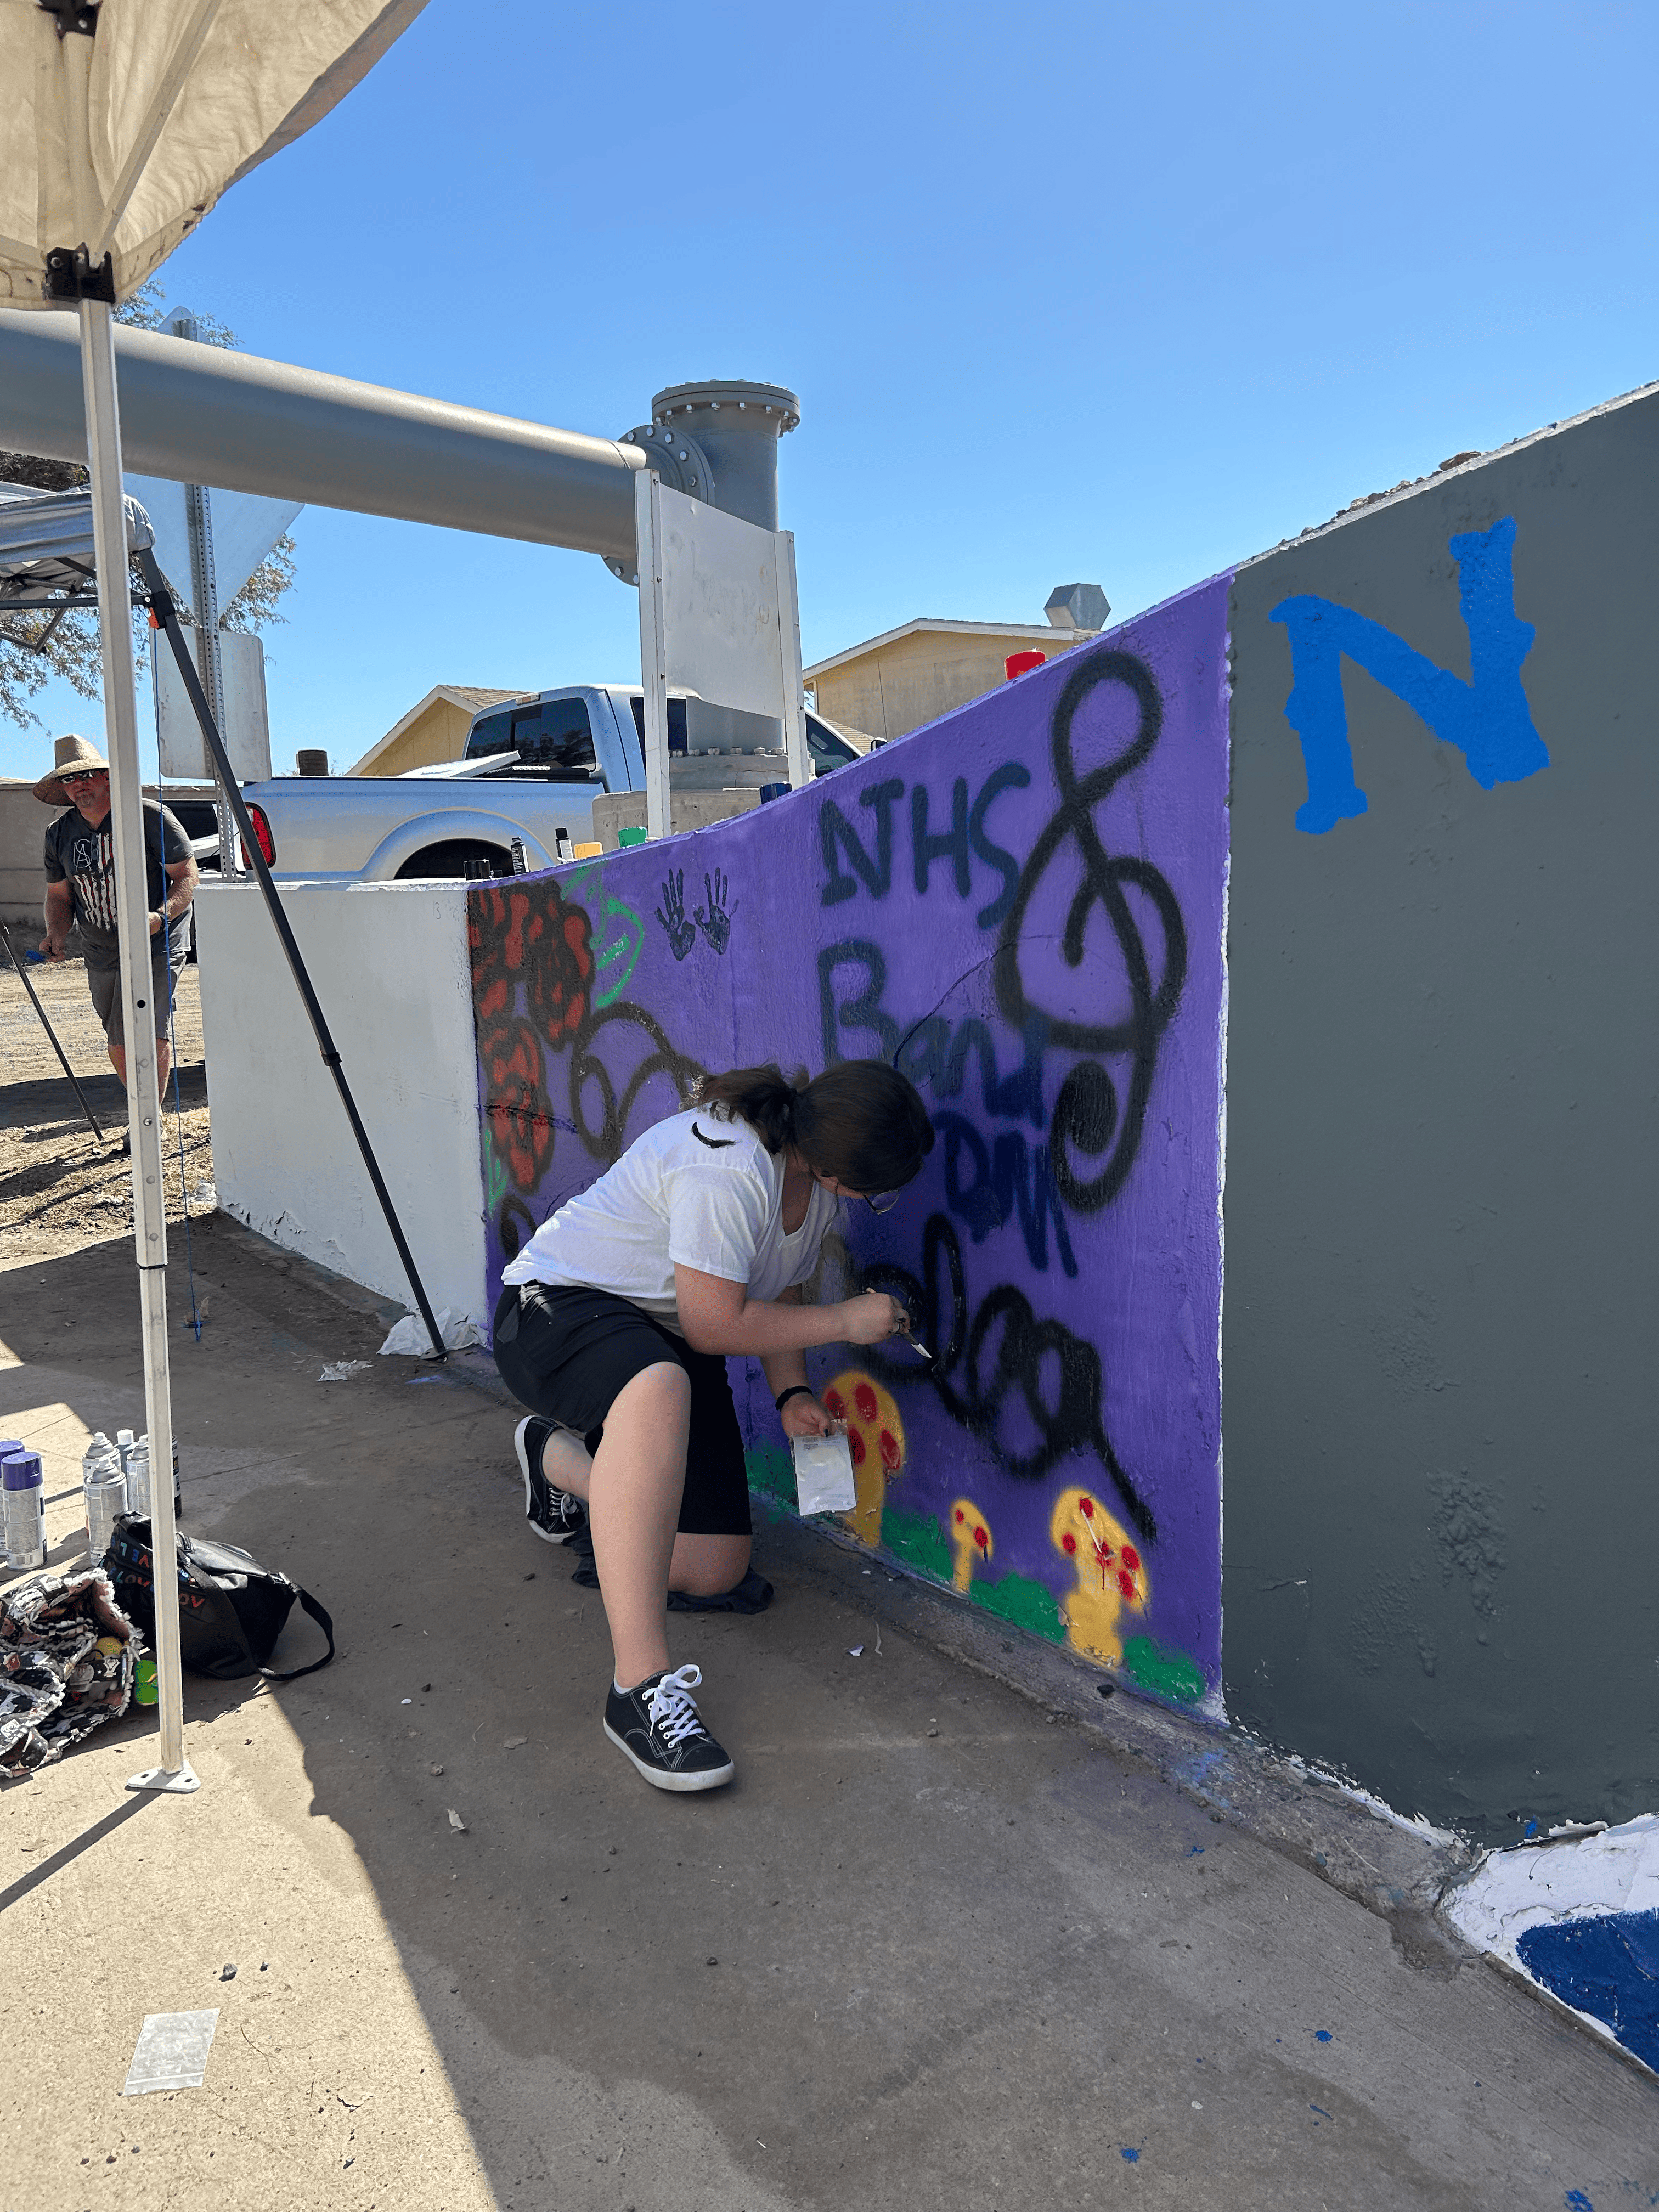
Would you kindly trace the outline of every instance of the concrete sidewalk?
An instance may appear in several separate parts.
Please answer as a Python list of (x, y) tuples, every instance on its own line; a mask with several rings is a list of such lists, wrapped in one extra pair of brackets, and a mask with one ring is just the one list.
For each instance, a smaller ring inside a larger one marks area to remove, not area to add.
[[(479, 1356), (441, 1370), (375, 1357), (383, 1322), (217, 1218), (193, 1231), (206, 1333), (173, 1332), (186, 1528), (225, 1535), (313, 1589), (335, 1615), (342, 1651), (331, 1669), (285, 1688), (186, 1679), (187, 1751), (204, 1784), (193, 1799), (131, 1798), (121, 1784), (151, 1753), (150, 1723), (129, 1721), (0, 1798), (5, 2202), (47, 2207), (514, 2208), (514, 2212), (772, 2212), (772, 2208), (1607, 2208), (1659, 2203), (1659, 2094), (1651, 2081), (1442, 1936), (1419, 1908), (1438, 1869), (1421, 1844), (1322, 1791), (1299, 1790), (1195, 1725), (1096, 1694), (1095, 1678), (787, 1523), (759, 1539), (778, 1601), (758, 1619), (676, 1617), (672, 1648), (705, 1668), (708, 1716), (739, 1763), (733, 1789), (690, 1801), (649, 1791), (599, 1733), (608, 1649), (599, 1604), (521, 1522), (508, 1407)], [(50, 1445), (49, 1491), (70, 1489), (88, 1430), (143, 1425), (132, 1252), (124, 1239), (3, 1273), (0, 1419)], [(119, 2093), (143, 2015), (216, 2006), (221, 2013), (203, 2089), (124, 2100)], [(311, 1656), (314, 1632), (295, 1614), (285, 1663)], [(185, 1310), (182, 1237), (173, 1234), (173, 1315)], [(319, 1382), (323, 1363), (368, 1360), (347, 1382)], [(70, 1538), (74, 1499), (52, 1509), (51, 1532)]]

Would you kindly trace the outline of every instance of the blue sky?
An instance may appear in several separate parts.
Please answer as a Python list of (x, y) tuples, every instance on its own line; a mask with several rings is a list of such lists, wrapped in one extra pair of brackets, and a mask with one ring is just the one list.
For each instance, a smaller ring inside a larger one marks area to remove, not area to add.
[[(781, 520), (795, 532), (808, 662), (920, 614), (1035, 622), (1054, 583), (1097, 580), (1122, 617), (1458, 450), (1493, 447), (1659, 374), (1650, 106), (1659, 16), (1622, 4), (1179, 5), (1041, 9), (851, 0), (794, 15), (746, 3), (699, 18), (649, 5), (578, 11), (517, 0), (434, 0), (377, 70), (319, 129), (234, 189), (161, 273), (169, 301), (216, 313), (252, 351), (605, 435), (641, 421), (660, 386), (712, 374), (783, 382), (801, 394), (803, 421), (781, 454)], [(593, 557), (309, 508), (296, 525), (300, 580), (266, 645), (275, 761), (315, 744), (348, 765), (437, 681), (527, 688), (637, 675), (635, 600)], [(0, 726), (0, 774), (38, 774), (54, 731), (102, 732), (100, 709), (56, 685), (37, 702), (45, 730)]]

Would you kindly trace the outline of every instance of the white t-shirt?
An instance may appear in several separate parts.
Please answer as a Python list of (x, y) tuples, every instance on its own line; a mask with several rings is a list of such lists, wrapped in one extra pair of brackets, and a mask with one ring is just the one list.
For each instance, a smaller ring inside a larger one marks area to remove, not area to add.
[(745, 1285), (751, 1298), (771, 1301), (811, 1274), (840, 1202), (814, 1182), (801, 1227), (786, 1236), (781, 1218), (785, 1158), (769, 1154), (751, 1125), (697, 1108), (668, 1118), (645, 1132), (597, 1182), (558, 1209), (502, 1271), (504, 1285), (530, 1282), (599, 1289), (628, 1299), (679, 1334), (673, 1269), (677, 1264)]

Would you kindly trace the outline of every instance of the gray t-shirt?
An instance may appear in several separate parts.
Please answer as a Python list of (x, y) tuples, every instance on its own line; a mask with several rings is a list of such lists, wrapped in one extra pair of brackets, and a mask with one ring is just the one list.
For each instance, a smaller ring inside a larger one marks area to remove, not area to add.
[[(118, 959), (116, 884), (111, 816), (94, 826), (73, 806), (47, 826), (43, 861), (47, 882), (70, 882), (74, 912), (90, 966), (111, 966)], [(143, 799), (148, 911), (159, 913), (169, 891), (162, 863), (176, 864), (191, 857), (191, 841), (179, 820), (155, 799)], [(192, 910), (188, 909), (167, 927), (172, 959), (176, 965), (190, 948)], [(157, 932), (152, 952), (161, 955), (163, 938)]]

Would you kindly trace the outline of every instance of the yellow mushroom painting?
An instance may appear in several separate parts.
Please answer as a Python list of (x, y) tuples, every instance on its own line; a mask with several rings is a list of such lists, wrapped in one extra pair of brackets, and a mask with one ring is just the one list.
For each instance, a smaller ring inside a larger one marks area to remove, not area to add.
[(1062, 1492), (1054, 1506), (1050, 1525), (1051, 1541), (1076, 1565), (1078, 1585), (1065, 1595), (1061, 1616), (1066, 1625), (1068, 1643), (1073, 1650), (1115, 1664), (1121, 1663), (1123, 1650), (1120, 1621), (1124, 1608), (1144, 1612), (1149, 1588), (1142, 1559), (1124, 1529), (1092, 1493), (1073, 1486)]
[(958, 1498), (953, 1504), (949, 1533), (954, 1553), (953, 1586), (958, 1592), (966, 1594), (970, 1589), (976, 1562), (989, 1561), (994, 1548), (986, 1516), (966, 1498)]
[(840, 1517), (860, 1542), (873, 1549), (879, 1542), (887, 1480), (902, 1468), (905, 1461), (904, 1426), (891, 1394), (862, 1370), (850, 1370), (837, 1375), (822, 1393), (823, 1402), (834, 1417), (845, 1421), (854, 1471), (856, 1503), (851, 1513)]

